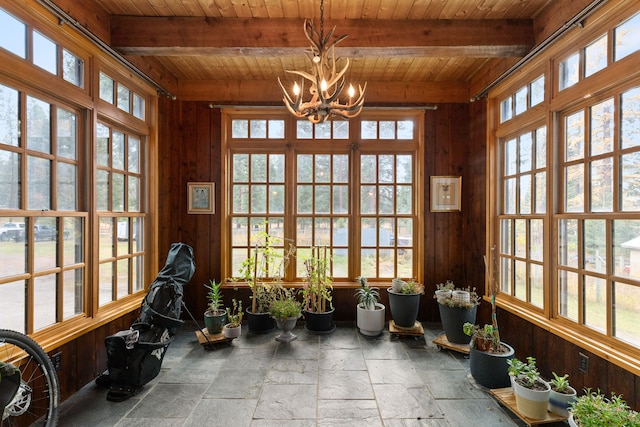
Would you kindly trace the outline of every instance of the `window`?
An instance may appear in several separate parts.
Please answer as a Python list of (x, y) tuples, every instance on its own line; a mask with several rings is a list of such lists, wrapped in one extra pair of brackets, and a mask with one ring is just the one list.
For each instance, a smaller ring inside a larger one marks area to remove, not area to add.
[[(637, 49), (637, 12), (620, 9), (620, 16), (610, 22), (623, 22), (609, 29), (588, 28), (571, 37), (588, 40), (578, 52), (565, 52), (563, 46), (575, 46), (572, 38), (545, 53), (548, 64), (557, 64), (559, 90), (548, 103), (526, 115), (520, 113), (525, 95), (519, 80), (527, 83), (540, 67), (539, 63), (522, 69), (519, 76), (507, 80), (491, 94), (491, 107), (499, 113), (495, 126), (494, 157), (489, 181), (496, 184), (488, 226), (494, 230), (488, 237), (489, 246), (497, 254), (495, 275), (500, 285), (499, 305), (624, 367), (637, 374), (640, 367), (632, 362), (640, 346), (640, 334), (634, 326), (640, 319), (636, 308), (640, 294), (640, 120), (640, 77), (619, 71), (640, 61)], [(569, 97), (559, 91), (570, 87), (574, 90)], [(631, 18), (621, 14), (636, 13)], [(625, 63), (615, 63), (624, 56)], [(574, 96), (584, 89), (584, 96)]]
[(143, 217), (137, 214), (141, 211), (141, 184), (142, 179), (141, 168), (141, 138), (98, 122), (96, 143), (97, 165), (97, 177), (95, 190), (99, 220), (99, 305), (101, 306), (143, 289), (142, 267), (144, 258), (141, 252), (143, 248)]
[[(0, 24), (11, 32), (0, 35), (1, 75), (9, 77), (0, 79), (0, 246), (0, 310), (3, 327), (31, 334), (43, 334), (54, 341), (66, 334), (68, 325), (76, 331), (93, 327), (91, 319), (101, 312), (107, 320), (141, 298), (149, 263), (144, 235), (148, 209), (145, 192), (150, 184), (147, 180), (146, 155), (145, 104), (153, 90), (128, 77), (114, 64), (108, 63), (98, 49), (81, 56), (38, 28), (26, 25), (0, 8)], [(71, 85), (84, 89), (86, 71), (105, 79), (95, 66), (85, 71), (84, 63), (111, 66), (120, 80), (108, 77), (113, 89), (111, 103), (98, 103), (87, 90), (69, 89)], [(32, 78), (16, 75), (16, 70), (24, 70), (26, 65)], [(89, 117), (97, 117), (94, 131), (90, 128)], [(41, 73), (48, 73), (57, 78), (37, 79)], [(131, 111), (130, 118), (119, 110)]]
[(114, 79), (103, 72), (99, 72), (99, 98), (108, 103), (116, 106), (121, 110), (132, 115), (134, 117), (145, 121), (145, 98), (137, 93), (129, 89), (125, 84)]
[(420, 117), (417, 112), (407, 112), (401, 119), (398, 112), (373, 116), (364, 115), (349, 121), (332, 121), (316, 124), (286, 116), (271, 117), (267, 112), (254, 112), (255, 119), (240, 111), (225, 112), (225, 123), (231, 130), (226, 146), (230, 172), (228, 190), (230, 213), (226, 221), (227, 239), (230, 256), (225, 268), (227, 278), (237, 275), (244, 261), (253, 249), (252, 235), (258, 230), (265, 230), (278, 239), (274, 247), (282, 253), (286, 242), (292, 242), (297, 250), (296, 262), (282, 276), (291, 283), (304, 279), (304, 260), (309, 257), (313, 246), (325, 246), (331, 255), (331, 272), (335, 281), (351, 281), (361, 274), (372, 279), (409, 278), (418, 277), (418, 249), (414, 243), (419, 232), (417, 219), (418, 205), (419, 136)]
[(510, 120), (516, 116), (520, 115), (529, 109), (543, 102), (545, 95), (544, 85), (545, 83), (544, 75), (537, 78), (526, 85), (520, 88), (501, 101), (500, 106), (500, 119), (501, 123)]

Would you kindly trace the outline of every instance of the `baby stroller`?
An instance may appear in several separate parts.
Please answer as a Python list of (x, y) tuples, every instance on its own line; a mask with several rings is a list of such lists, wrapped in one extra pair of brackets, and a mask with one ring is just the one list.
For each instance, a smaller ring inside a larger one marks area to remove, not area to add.
[(109, 386), (106, 400), (119, 402), (128, 399), (137, 393), (143, 385), (155, 378), (159, 373), (165, 352), (172, 340), (176, 328), (184, 322), (180, 318), (183, 296), (183, 287), (191, 278), (195, 271), (195, 265), (192, 248), (184, 243), (172, 243), (165, 265), (151, 285), (148, 293), (142, 302), (140, 316), (131, 326), (129, 330), (121, 331), (105, 339), (108, 362), (108, 370), (95, 380), (98, 385)]

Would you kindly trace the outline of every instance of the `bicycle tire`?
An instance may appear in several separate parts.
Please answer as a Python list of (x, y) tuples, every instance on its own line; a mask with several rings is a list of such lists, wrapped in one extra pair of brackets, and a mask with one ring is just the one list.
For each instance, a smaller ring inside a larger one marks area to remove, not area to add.
[[(30, 388), (31, 392), (29, 394), (30, 402), (19, 410), (7, 411), (3, 407), (0, 419), (0, 427), (31, 425), (53, 427), (57, 424), (60, 399), (59, 383), (55, 369), (49, 357), (40, 346), (33, 339), (16, 331), (0, 329), (0, 360), (12, 363), (19, 368), (22, 374), (22, 384)], [(26, 352), (26, 357), (20, 357), (21, 352)], [(22, 386), (18, 393), (22, 390)]]

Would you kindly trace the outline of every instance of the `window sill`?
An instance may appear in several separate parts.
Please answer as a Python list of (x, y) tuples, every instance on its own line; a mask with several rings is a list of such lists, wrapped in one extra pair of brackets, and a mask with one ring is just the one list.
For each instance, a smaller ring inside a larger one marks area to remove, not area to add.
[(139, 309), (145, 294), (143, 293), (137, 296), (134, 296), (119, 304), (114, 304), (112, 308), (108, 308), (100, 311), (95, 317), (78, 316), (62, 323), (32, 334), (31, 337), (43, 348), (45, 352), (49, 352), (77, 338), (135, 310)]
[[(541, 312), (529, 309), (513, 298), (498, 295), (496, 299), (497, 306), (561, 338), (586, 350), (619, 367), (636, 375), (640, 375), (640, 361), (636, 355), (638, 350), (617, 340), (605, 337), (586, 327), (582, 327), (572, 322), (561, 319), (549, 319)], [(484, 299), (490, 302), (490, 298), (486, 297)]]

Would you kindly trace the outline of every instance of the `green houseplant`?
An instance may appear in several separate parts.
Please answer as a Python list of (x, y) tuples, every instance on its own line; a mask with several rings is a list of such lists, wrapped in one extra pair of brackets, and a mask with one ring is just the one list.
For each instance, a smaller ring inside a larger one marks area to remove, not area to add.
[(291, 331), (295, 328), (297, 321), (301, 315), (302, 309), (301, 303), (295, 299), (294, 293), (290, 289), (281, 288), (278, 293), (277, 297), (271, 302), (270, 309), (270, 315), (275, 319), (277, 327), (283, 331), (274, 339), (280, 342), (290, 342), (298, 338)]
[(477, 307), (480, 303), (480, 298), (474, 288), (469, 287), (463, 288), (456, 287), (453, 281), (448, 280), (444, 283), (437, 284), (434, 297), (437, 301), (441, 320), (446, 337), (449, 342), (459, 344), (469, 344), (471, 337), (463, 331), (463, 326), (466, 323), (475, 323)]
[(529, 356), (526, 363), (515, 358), (507, 361), (509, 367), (508, 371), (511, 378), (512, 385), (516, 399), (516, 405), (520, 413), (527, 417), (534, 419), (542, 419), (546, 418), (548, 409), (550, 390), (550, 385), (542, 379), (536, 365), (536, 358)]
[(244, 281), (251, 290), (251, 305), (246, 310), (249, 332), (256, 333), (265, 333), (276, 329), (275, 321), (269, 312), (272, 301), (276, 298), (276, 294), (281, 286), (282, 272), (287, 266), (290, 259), (295, 253), (295, 248), (290, 244), (285, 252), (276, 248), (277, 239), (269, 234), (266, 230), (268, 224), (265, 222), (258, 231), (251, 236), (251, 240), (255, 242), (255, 247), (250, 254), (242, 263), (238, 277), (228, 278), (229, 281)]
[(311, 248), (311, 256), (304, 261), (306, 279), (301, 291), (303, 302), (304, 315), (306, 320), (305, 324), (305, 328), (311, 332), (326, 333), (332, 332), (335, 328), (333, 321), (334, 308), (332, 304), (332, 278), (330, 273), (331, 267), (331, 260), (326, 247), (317, 247), (315, 246)]
[(226, 311), (223, 307), (223, 298), (221, 288), (223, 282), (217, 282), (214, 280), (210, 280), (209, 284), (204, 285), (207, 290), (208, 307), (204, 314), (205, 326), (209, 334), (216, 334), (221, 333), (222, 329), (226, 322)]
[(610, 397), (607, 397), (598, 390), (597, 391), (587, 388), (584, 395), (578, 396), (570, 405), (569, 414), (569, 425), (573, 427), (640, 427), (640, 414), (629, 407), (620, 395), (612, 393)]
[(366, 278), (361, 276), (357, 278), (360, 285), (355, 294), (358, 301), (356, 306), (357, 314), (357, 326), (361, 334), (368, 336), (378, 336), (384, 330), (385, 322), (385, 306), (379, 302), (379, 288), (370, 286)]
[(227, 309), (227, 313), (228, 323), (225, 325), (223, 330), (225, 337), (230, 338), (235, 338), (241, 335), (241, 326), (244, 313), (243, 312), (242, 301), (237, 301), (236, 299), (232, 299), (232, 307)]
[(576, 397), (577, 393), (575, 389), (569, 385), (568, 374), (561, 376), (552, 371), (553, 378), (549, 382), (551, 389), (548, 410), (553, 413), (566, 417), (569, 417), (568, 409), (570, 404)]
[(399, 278), (392, 279), (392, 286), (387, 289), (389, 300), (389, 307), (391, 312), (391, 316), (396, 327), (405, 328), (414, 328), (417, 320), (421, 295), (424, 294), (424, 286), (413, 280), (405, 281)]
[[(487, 278), (487, 285), (490, 293), (491, 309), (491, 324), (474, 330), (482, 333), (472, 336), (469, 356), (470, 372), (473, 378), (479, 385), (491, 389), (508, 387), (510, 383), (507, 361), (514, 357), (515, 351), (511, 346), (501, 341), (498, 326), (497, 317), (496, 296), (500, 292), (498, 278), (498, 263), (495, 246), (491, 250), (493, 270), (489, 269), (486, 257), (484, 259)], [(480, 338), (485, 339), (491, 337), (488, 347), (479, 347)]]

